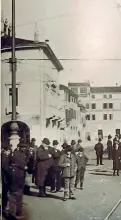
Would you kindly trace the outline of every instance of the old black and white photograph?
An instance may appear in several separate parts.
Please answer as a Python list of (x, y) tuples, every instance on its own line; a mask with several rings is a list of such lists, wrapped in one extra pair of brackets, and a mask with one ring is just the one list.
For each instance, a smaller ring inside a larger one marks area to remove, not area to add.
[(0, 200), (1, 220), (121, 220), (121, 0), (1, 0), (1, 88), (0, 92), (1, 112), (1, 144), (0, 155), (1, 159), (0, 186)]

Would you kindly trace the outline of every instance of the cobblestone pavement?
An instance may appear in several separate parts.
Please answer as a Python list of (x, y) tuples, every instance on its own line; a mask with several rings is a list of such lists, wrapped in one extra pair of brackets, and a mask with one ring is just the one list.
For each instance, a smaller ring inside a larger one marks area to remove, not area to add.
[[(30, 188), (33, 192), (32, 196), (24, 196), (24, 202), (28, 204), (28, 207), (30, 215), (30, 220), (52, 220), (56, 219), (61, 220), (61, 219), (66, 220), (97, 220), (102, 220), (106, 217), (113, 207), (121, 197), (121, 172), (119, 177), (115, 176), (114, 178), (112, 175), (112, 161), (104, 160), (104, 166), (98, 166), (100, 167), (95, 166), (96, 161), (94, 159), (94, 152), (88, 151), (87, 153), (90, 158), (89, 164), (90, 164), (87, 168), (86, 176), (85, 177), (84, 189), (85, 190), (81, 191), (77, 189), (75, 193), (77, 200), (69, 200), (65, 202), (62, 202), (63, 192), (55, 194), (49, 194), (53, 197), (45, 198), (39, 198), (36, 196), (37, 190)], [(111, 220), (121, 219), (121, 212), (119, 208), (118, 208)]]

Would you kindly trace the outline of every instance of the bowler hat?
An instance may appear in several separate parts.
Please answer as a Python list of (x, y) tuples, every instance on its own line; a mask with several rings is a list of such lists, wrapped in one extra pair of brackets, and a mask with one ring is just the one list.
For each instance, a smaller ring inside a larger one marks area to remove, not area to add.
[(48, 138), (44, 138), (42, 142), (47, 145), (50, 145), (50, 142)]
[(112, 136), (110, 135), (108, 135), (108, 139), (112, 138)]
[(32, 138), (31, 141), (33, 141), (33, 142), (37, 140), (34, 138)]
[(75, 145), (76, 144), (75, 140), (72, 140), (71, 143), (71, 145)]
[(99, 142), (103, 140), (101, 138), (97, 139), (99, 140)]
[(53, 140), (53, 145), (58, 145), (60, 143), (56, 140)]
[(65, 152), (71, 152), (72, 150), (72, 149), (71, 145), (67, 145), (65, 149)]

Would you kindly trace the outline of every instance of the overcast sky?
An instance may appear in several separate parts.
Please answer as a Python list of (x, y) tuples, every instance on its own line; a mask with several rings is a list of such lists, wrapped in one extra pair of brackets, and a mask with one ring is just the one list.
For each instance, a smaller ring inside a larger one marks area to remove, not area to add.
[[(16, 0), (16, 36), (29, 39), (33, 39), (35, 27), (35, 22), (37, 22), (40, 40), (50, 39), (50, 45), (58, 58), (62, 58), (69, 59), (67, 58), (81, 59), (81, 61), (61, 61), (64, 68), (63, 73), (60, 73), (60, 83), (67, 84), (68, 81), (81, 82), (88, 79), (94, 85), (114, 85), (118, 82), (121, 86), (121, 60), (113, 61), (104, 60), (95, 60), (98, 59), (121, 59), (121, 9), (118, 11), (117, 5), (121, 0)], [(6, 16), (11, 22), (11, 0), (2, 0), (2, 6), (5, 18)], [(91, 59), (88, 61), (82, 59)]]

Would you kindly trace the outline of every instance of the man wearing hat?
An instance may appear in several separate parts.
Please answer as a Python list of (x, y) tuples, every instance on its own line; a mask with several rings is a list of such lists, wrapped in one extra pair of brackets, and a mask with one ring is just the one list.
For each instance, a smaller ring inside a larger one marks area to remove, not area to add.
[(36, 167), (35, 182), (36, 184), (39, 188), (39, 196), (42, 197), (46, 197), (46, 192), (45, 194), (46, 188), (46, 186), (45, 186), (48, 173), (49, 169), (52, 167), (54, 162), (53, 161), (52, 152), (52, 148), (49, 147), (50, 143), (49, 139), (48, 138), (44, 138), (41, 145), (37, 150), (36, 155)]
[(74, 182), (74, 178), (76, 174), (76, 170), (77, 166), (76, 156), (72, 153), (72, 148), (69, 144), (65, 149), (65, 153), (61, 156), (59, 161), (59, 165), (62, 169), (62, 176), (64, 179), (64, 200), (65, 202), (68, 198), (72, 199), (75, 199), (74, 195), (73, 197)]
[(77, 152), (79, 150), (77, 149), (82, 149), (83, 150), (82, 144), (82, 140), (80, 139), (79, 139), (77, 144), (76, 147)]
[(100, 137), (98, 141), (99, 142), (95, 145), (94, 150), (96, 151), (96, 155), (97, 159), (96, 157), (97, 161), (97, 167), (99, 164), (100, 162), (100, 165), (103, 165), (102, 160), (103, 162), (103, 151), (104, 147), (102, 143), (100, 142), (102, 141)]
[(21, 216), (22, 214), (22, 209), (23, 193), (25, 181), (26, 172), (27, 168), (27, 159), (25, 154), (25, 150), (27, 146), (27, 145), (23, 143), (19, 143), (18, 148), (19, 149), (12, 150), (11, 155), (10, 153), (9, 170), (9, 205), (9, 209), (10, 215), (16, 217), (16, 215)]
[(107, 144), (108, 158), (110, 161), (112, 158), (112, 147), (113, 149), (112, 142), (112, 136), (110, 135), (109, 134)]
[(53, 149), (53, 153), (54, 167), (52, 168), (51, 177), (51, 192), (56, 192), (60, 191), (61, 187), (61, 176), (60, 178), (61, 168), (59, 166), (59, 161), (61, 154), (60, 150), (57, 149), (59, 142), (57, 140), (53, 140), (53, 147), (52, 151)]

